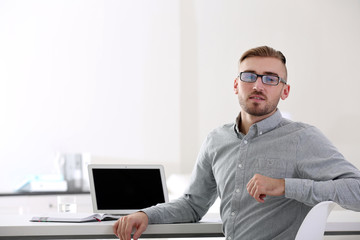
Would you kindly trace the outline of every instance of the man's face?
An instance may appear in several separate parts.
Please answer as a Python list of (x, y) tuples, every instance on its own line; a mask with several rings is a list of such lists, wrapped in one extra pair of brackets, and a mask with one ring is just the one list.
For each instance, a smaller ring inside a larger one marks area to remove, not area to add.
[[(238, 97), (240, 105), (243, 111), (250, 115), (258, 117), (268, 116), (275, 112), (280, 98), (284, 100), (288, 97), (290, 86), (281, 82), (276, 86), (272, 86), (262, 83), (261, 78), (259, 76), (255, 82), (251, 83), (241, 81), (238, 76), (234, 82), (234, 90)], [(276, 75), (286, 80), (286, 70), (284, 64), (279, 59), (271, 57), (250, 57), (243, 60), (239, 66), (239, 72), (251, 72), (263, 75)]]

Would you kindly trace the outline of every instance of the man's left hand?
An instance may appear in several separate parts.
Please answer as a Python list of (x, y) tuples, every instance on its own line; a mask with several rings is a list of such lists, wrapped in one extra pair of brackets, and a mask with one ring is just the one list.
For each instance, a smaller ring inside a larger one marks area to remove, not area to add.
[(251, 196), (257, 200), (259, 202), (264, 203), (264, 199), (267, 195), (272, 196), (280, 196), (285, 194), (285, 180), (283, 179), (277, 179), (264, 176), (259, 174), (255, 174), (250, 180), (247, 185), (247, 190)]

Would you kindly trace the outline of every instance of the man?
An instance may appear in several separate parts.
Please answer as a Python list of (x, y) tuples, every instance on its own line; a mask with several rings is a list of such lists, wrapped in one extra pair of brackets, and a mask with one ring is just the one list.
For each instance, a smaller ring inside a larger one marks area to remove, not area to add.
[(239, 60), (239, 74), (234, 82), (234, 92), (238, 95), (241, 111), (235, 123), (227, 124), (212, 131), (208, 136), (201, 148), (188, 190), (182, 197), (170, 203), (162, 204), (122, 218), (114, 224), (114, 232), (121, 240), (130, 239), (131, 230), (137, 229), (132, 238), (137, 239), (150, 223), (196, 222), (202, 218), (219, 195), (221, 200), (220, 211), (226, 239), (294, 239), (303, 220), (312, 207), (322, 201), (332, 200), (346, 208), (360, 211), (360, 172), (344, 158), (328, 140), (313, 126), (284, 119), (276, 107), (280, 99), (285, 100), (289, 95), (290, 87), (287, 83), (286, 59), (282, 53), (270, 47), (264, 46), (248, 50)]

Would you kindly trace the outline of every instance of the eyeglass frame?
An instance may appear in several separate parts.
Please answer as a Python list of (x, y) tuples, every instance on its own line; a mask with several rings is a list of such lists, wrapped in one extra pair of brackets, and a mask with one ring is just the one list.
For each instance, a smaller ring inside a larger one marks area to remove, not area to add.
[[(263, 84), (270, 86), (275, 86), (279, 85), (280, 82), (285, 83), (283, 84), (287, 85), (287, 82), (282, 78), (278, 76), (274, 75), (265, 74), (265, 75), (258, 74), (251, 72), (240, 72), (238, 76), (237, 77), (242, 81), (248, 83), (253, 83), (257, 81), (258, 77), (261, 77), (261, 80)], [(245, 81), (241, 79), (241, 74), (243, 73), (250, 73), (256, 75), (256, 79), (253, 81)], [(269, 76), (278, 78), (278, 80), (277, 84), (274, 85), (265, 83), (263, 79), (264, 76)]]

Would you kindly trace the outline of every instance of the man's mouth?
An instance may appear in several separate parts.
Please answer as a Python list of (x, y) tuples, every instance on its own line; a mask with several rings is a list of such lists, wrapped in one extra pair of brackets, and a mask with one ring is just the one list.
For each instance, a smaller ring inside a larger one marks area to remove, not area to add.
[(265, 97), (260, 95), (252, 95), (248, 98), (250, 99), (262, 101), (265, 100)]

